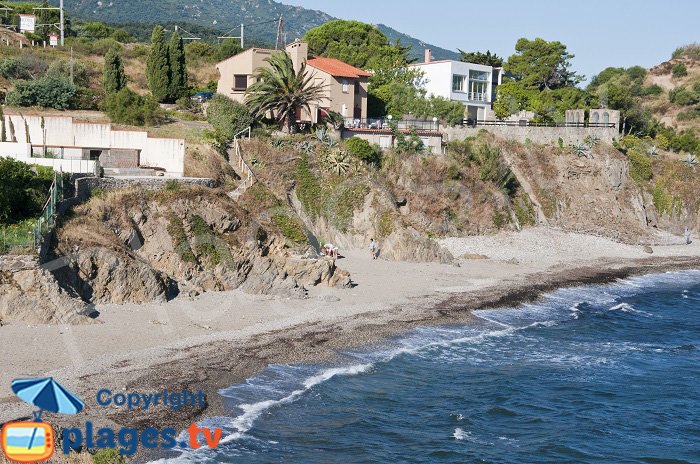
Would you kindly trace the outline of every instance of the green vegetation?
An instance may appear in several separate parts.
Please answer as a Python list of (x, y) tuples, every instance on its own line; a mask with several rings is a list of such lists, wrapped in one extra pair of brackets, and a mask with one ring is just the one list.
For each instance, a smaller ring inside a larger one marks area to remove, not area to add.
[(168, 100), (170, 96), (171, 86), (171, 71), (168, 46), (165, 41), (164, 29), (160, 26), (156, 26), (153, 31), (151, 42), (151, 49), (147, 61), (146, 75), (150, 92), (158, 102), (163, 102)]
[(260, 68), (254, 73), (255, 83), (249, 87), (246, 93), (246, 103), (256, 119), (264, 119), (270, 112), (277, 124), (291, 133), (295, 131), (295, 116), (298, 110), (303, 109), (310, 113), (312, 103), (320, 101), (324, 95), (322, 86), (315, 82), (312, 73), (307, 72), (304, 62), (296, 72), (291, 59), (287, 53), (281, 52), (275, 52), (265, 60), (270, 67)]
[(678, 48), (673, 52), (672, 57), (674, 59), (678, 59), (684, 57), (700, 61), (700, 44), (696, 43), (692, 43)]
[(210, 102), (207, 112), (207, 120), (214, 128), (216, 140), (223, 144), (233, 139), (235, 135), (254, 124), (254, 120), (246, 106), (238, 102), (235, 102), (228, 97), (217, 93)]
[(200, 258), (204, 258), (207, 265), (211, 267), (215, 267), (222, 262), (222, 258), (217, 247), (214, 243), (217, 239), (208, 223), (200, 215), (194, 215), (189, 218), (192, 233), (195, 237), (195, 252)]
[(530, 225), (535, 225), (536, 221), (536, 214), (532, 203), (527, 195), (524, 193), (515, 199), (513, 203), (514, 209), (515, 214), (518, 221), (521, 226)]
[(128, 461), (121, 455), (117, 449), (113, 448), (105, 448), (97, 451), (92, 457), (94, 464), (124, 464)]
[(496, 54), (492, 54), (488, 49), (486, 53), (477, 51), (475, 52), (467, 52), (459, 50), (461, 57), (461, 61), (471, 63), (485, 65), (485, 66), (500, 67), (503, 65), (504, 60)]
[(33, 167), (27, 164), (8, 158), (0, 158), (0, 223), (11, 224), (33, 217), (40, 213), (46, 200), (50, 187), (54, 179), (54, 173), (51, 168), (39, 167)]
[(169, 96), (169, 101), (177, 101), (180, 97), (188, 95), (186, 60), (183, 41), (180, 35), (175, 31), (171, 36), (170, 43), (168, 48), (170, 69)]
[(686, 65), (682, 63), (678, 63), (673, 66), (672, 71), (672, 76), (675, 78), (683, 77), (688, 75), (686, 74), (688, 74)]
[(34, 233), (36, 225), (36, 219), (26, 219), (20, 221), (15, 224), (5, 225), (0, 222), (0, 254), (4, 254), (13, 249), (19, 248), (30, 247), (34, 241)]
[(154, 98), (149, 96), (145, 97), (137, 94), (126, 87), (117, 92), (109, 94), (105, 101), (105, 110), (112, 121), (116, 123), (140, 126), (150, 126), (158, 124), (162, 118), (163, 114), (157, 102)]
[(669, 92), (669, 101), (672, 103), (683, 106), (690, 106), (695, 104), (700, 103), (700, 86), (697, 82), (693, 88), (687, 88), (683, 86), (676, 87)]
[(184, 262), (195, 263), (196, 259), (191, 248), (182, 222), (179, 217), (171, 213), (168, 217), (169, 223), (167, 227), (167, 230), (172, 240), (175, 250)]
[(345, 146), (350, 154), (369, 164), (379, 165), (381, 161), (381, 151), (378, 146), (371, 144), (367, 141), (358, 137), (353, 137), (345, 142)]
[(379, 217), (377, 224), (377, 231), (379, 238), (385, 238), (392, 234), (394, 230), (394, 218), (391, 212), (383, 212)]
[(502, 155), (500, 148), (490, 145), (486, 142), (482, 142), (477, 146), (473, 152), (474, 160), (478, 163), (480, 179), (484, 181), (492, 182), (498, 189), (509, 195), (513, 195), (519, 186), (516, 177), (506, 163)]
[(364, 200), (370, 189), (368, 185), (363, 182), (351, 182), (351, 185), (340, 185), (340, 195), (332, 195), (329, 197), (335, 200), (326, 205), (326, 213), (336, 227), (343, 232), (347, 232), (348, 230), (355, 210), (362, 206)]
[(643, 154), (636, 150), (630, 150), (628, 153), (630, 176), (638, 183), (649, 180), (653, 177), (652, 164), (651, 159)]
[(316, 215), (320, 214), (321, 210), (321, 197), (322, 190), (317, 178), (311, 173), (310, 168), (309, 160), (307, 155), (303, 155), (300, 161), (297, 165), (296, 171), (297, 189), (298, 196), (306, 211)]
[(38, 106), (44, 108), (52, 108), (62, 110), (75, 108), (77, 104), (76, 98), (79, 90), (67, 80), (51, 77), (44, 77), (39, 79), (31, 81), (18, 81), (15, 86), (15, 90), (8, 93), (6, 99), (8, 105), (29, 107), (30, 106)]
[(277, 226), (284, 237), (294, 244), (301, 244), (309, 242), (300, 219), (296, 215), (292, 210), (285, 209), (274, 214), (273, 213), (272, 219), (276, 226)]
[(127, 80), (122, 59), (119, 53), (116, 49), (110, 49), (105, 58), (103, 77), (103, 86), (107, 94), (116, 93), (126, 87)]

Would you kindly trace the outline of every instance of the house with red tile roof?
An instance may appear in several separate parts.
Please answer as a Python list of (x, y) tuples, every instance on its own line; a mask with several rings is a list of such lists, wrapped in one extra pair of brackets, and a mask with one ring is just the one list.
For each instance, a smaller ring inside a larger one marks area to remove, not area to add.
[[(308, 57), (308, 44), (302, 41), (297, 41), (285, 47), (285, 52), (290, 56), (297, 71), (302, 63), (306, 63), (307, 72), (311, 74), (314, 82), (323, 86), (325, 97), (314, 105), (309, 115), (305, 110), (296, 115), (298, 121), (315, 123), (329, 112), (336, 112), (344, 117), (361, 120), (367, 118), (367, 94), (369, 73), (334, 58)], [(217, 68), (220, 75), (216, 92), (226, 95), (236, 101), (243, 102), (247, 88), (254, 83), (254, 73), (258, 68), (269, 66), (265, 60), (276, 50), (252, 48), (218, 63)]]

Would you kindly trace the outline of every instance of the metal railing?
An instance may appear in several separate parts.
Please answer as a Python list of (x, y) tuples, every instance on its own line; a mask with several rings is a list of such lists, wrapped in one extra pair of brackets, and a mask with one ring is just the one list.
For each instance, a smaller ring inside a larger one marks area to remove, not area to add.
[(439, 121), (427, 120), (395, 120), (384, 118), (372, 119), (344, 118), (344, 126), (346, 129), (369, 130), (391, 130), (393, 125), (399, 130), (414, 130), (439, 132)]
[(616, 128), (616, 123), (603, 123), (581, 122), (534, 122), (526, 120), (484, 120), (464, 119), (461, 125), (474, 127), (479, 126), (509, 126), (532, 127), (563, 127), (584, 128), (588, 127), (597, 128)]
[(240, 144), (240, 136), (247, 134), (247, 138), (251, 139), (251, 127), (248, 128), (241, 131), (234, 136), (233, 143), (233, 150), (229, 150), (229, 161), (240, 175), (243, 182), (242, 189), (244, 191), (253, 186), (257, 180), (253, 171), (243, 158), (242, 156)]
[(55, 227), (57, 215), (57, 206), (63, 199), (64, 186), (63, 183), (63, 173), (54, 173), (54, 179), (49, 192), (49, 196), (40, 216), (37, 220), (34, 232), (35, 248), (38, 250), (41, 246), (41, 242), (46, 235)]

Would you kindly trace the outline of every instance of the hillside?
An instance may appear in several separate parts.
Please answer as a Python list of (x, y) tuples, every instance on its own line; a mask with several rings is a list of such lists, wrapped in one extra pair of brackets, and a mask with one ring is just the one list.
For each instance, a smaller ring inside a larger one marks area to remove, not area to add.
[[(659, 95), (645, 97), (643, 101), (644, 106), (648, 108), (656, 118), (667, 126), (674, 127), (681, 130), (690, 128), (700, 130), (700, 58), (693, 56), (679, 56), (650, 69), (645, 80), (645, 85), (658, 85), (663, 90)], [(673, 69), (685, 69), (685, 73), (677, 71), (675, 76)]]
[[(275, 44), (277, 29), (275, 21), (281, 14), (285, 21), (286, 38), (288, 43), (302, 36), (310, 29), (336, 18), (323, 12), (284, 4), (270, 0), (164, 0), (146, 3), (136, 0), (113, 0), (108, 2), (99, 0), (65, 0), (65, 7), (71, 15), (79, 18), (97, 20), (109, 23), (169, 23), (192, 24), (217, 30), (224, 33), (236, 28), (241, 24), (256, 24), (245, 29), (247, 36), (254, 43)], [(429, 44), (383, 25), (377, 26), (393, 41), (400, 37), (402, 43), (412, 48), (411, 57), (423, 57), (423, 48), (432, 48), (436, 59), (457, 58), (457, 53)], [(51, 0), (52, 4), (57, 4), (59, 0)]]

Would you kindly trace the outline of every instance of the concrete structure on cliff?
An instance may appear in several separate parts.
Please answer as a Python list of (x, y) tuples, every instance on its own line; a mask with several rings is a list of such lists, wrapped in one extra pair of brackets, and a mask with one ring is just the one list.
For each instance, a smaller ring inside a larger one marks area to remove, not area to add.
[(10, 114), (5, 114), (4, 119), (7, 142), (0, 143), (0, 156), (8, 156), (27, 163), (53, 167), (64, 172), (83, 173), (96, 173), (98, 166), (104, 169), (106, 175), (148, 175), (159, 174), (170, 177), (182, 177), (184, 173), (185, 141), (181, 139), (158, 138), (150, 137), (146, 131), (113, 129), (112, 124), (79, 122), (68, 116), (53, 116)]

